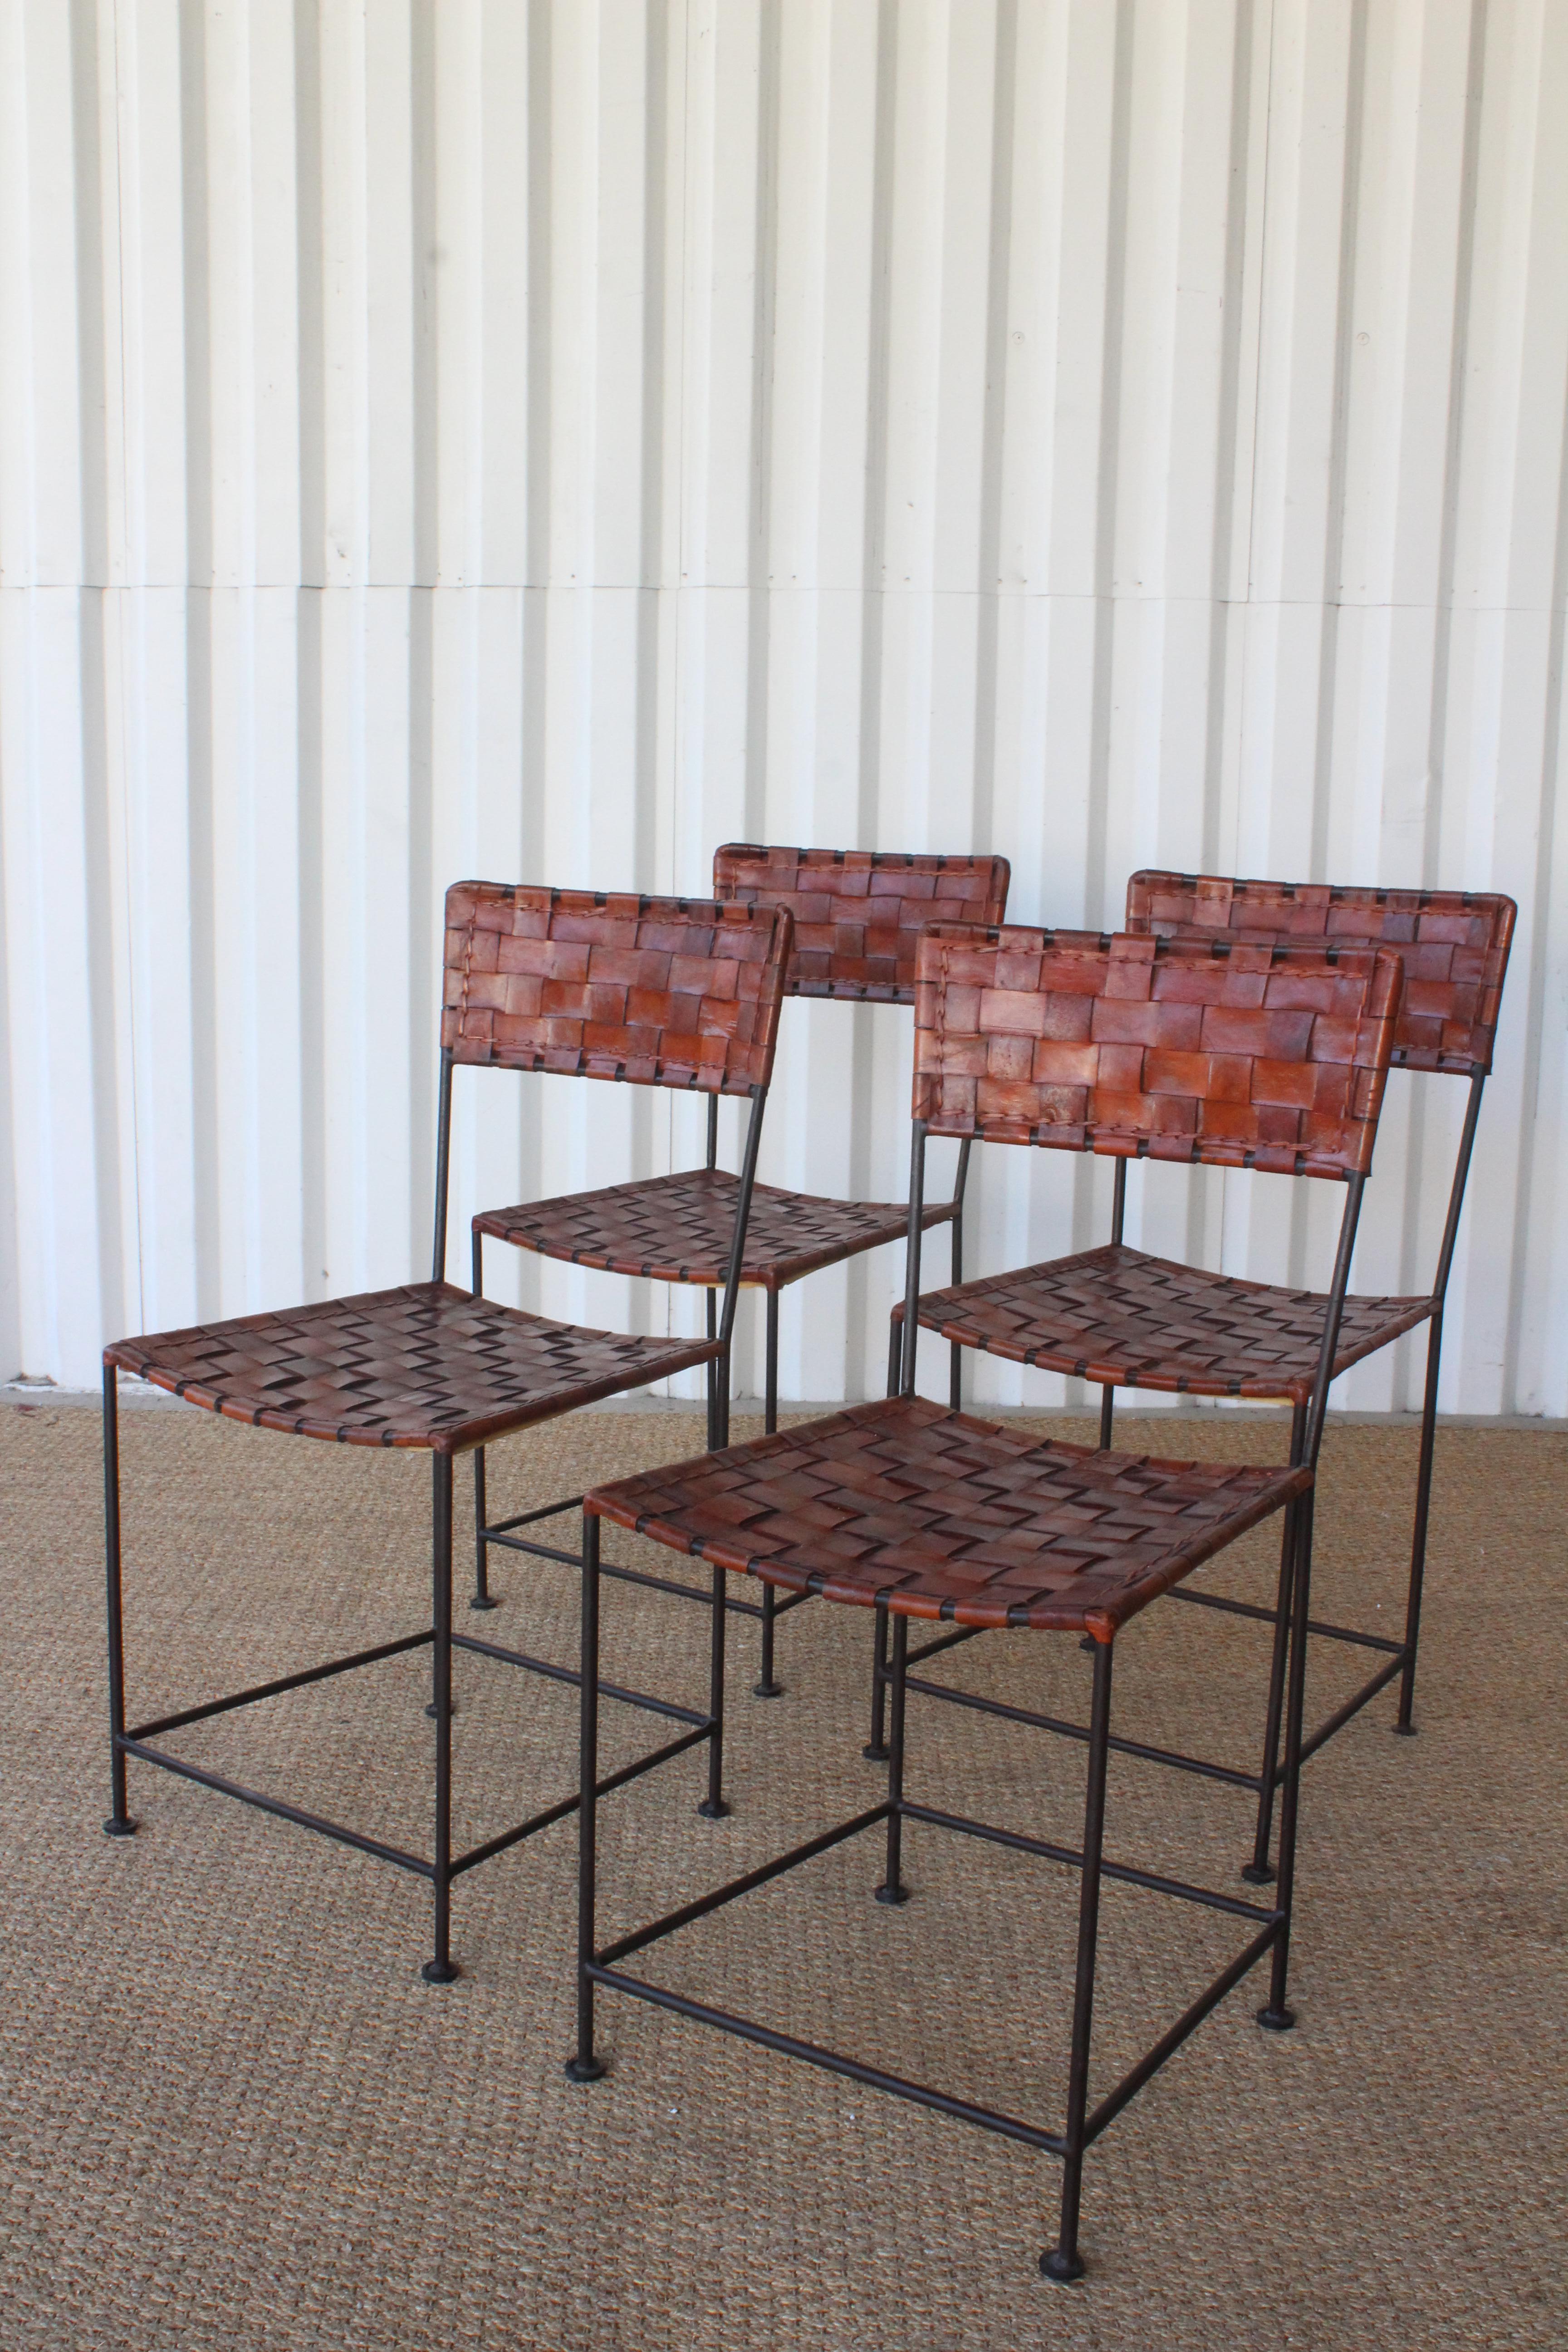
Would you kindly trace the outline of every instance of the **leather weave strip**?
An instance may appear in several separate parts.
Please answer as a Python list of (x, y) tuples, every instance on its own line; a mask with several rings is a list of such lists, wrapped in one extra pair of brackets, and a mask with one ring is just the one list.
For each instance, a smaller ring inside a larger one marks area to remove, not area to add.
[(740, 1095), (769, 1082), (793, 930), (788, 909), (462, 881), (447, 892), (443, 1045), (457, 1061)]
[(1393, 1066), (1466, 1075), (1489, 1071), (1516, 912), (1515, 901), (1504, 896), (1435, 890), (1405, 891), (1244, 880), (1146, 870), (1132, 875), (1128, 885), (1126, 930), (1194, 941), (1237, 940), (1271, 945), (1387, 948), (1400, 955), (1406, 983), (1392, 1054)]
[(1000, 923), (1005, 916), (1010, 868), (1005, 857), (854, 852), (730, 844), (715, 852), (714, 898), (730, 902), (787, 908), (795, 919), (795, 942), (787, 985), (790, 993), (807, 996), (910, 1003), (913, 1002), (915, 946), (921, 926), (932, 921)]
[(1038, 1440), (910, 1397), (864, 1405), (759, 1440), (595, 1489), (584, 1509), (716, 1565), (753, 1574), (780, 1588), (868, 1606), (884, 1595), (892, 1612), (978, 1627), (1089, 1632), (1101, 1640), (1228, 1543), (1311, 1485), (1310, 1470), (1145, 1458)]
[[(661, 1281), (717, 1286), (726, 1281), (737, 1206), (738, 1178), (725, 1171), (701, 1169), (479, 1214), (473, 1220), (474, 1230), (518, 1246), (603, 1271)], [(799, 1194), (759, 1184), (753, 1190), (746, 1237), (742, 1281), (746, 1285), (776, 1291), (809, 1273), (908, 1235), (908, 1207), (892, 1203), (859, 1203)], [(952, 1218), (951, 1202), (928, 1204), (921, 1223), (926, 1230)]]
[(104, 1360), (206, 1410), (267, 1428), (341, 1443), (458, 1453), (512, 1431), (707, 1361), (720, 1352), (718, 1341), (642, 1339), (560, 1324), (478, 1297), (447, 1284), (425, 1283), (159, 1335), (121, 1340), (105, 1349)]
[[(1017, 1362), (1100, 1383), (1180, 1393), (1306, 1401), (1315, 1379), (1329, 1297), (1211, 1273), (1149, 1255), (1123, 1245), (1107, 1244), (1085, 1253), (921, 1297), (920, 1326), (954, 1342)], [(1433, 1311), (1430, 1297), (1348, 1297), (1344, 1303), (1334, 1364), (1334, 1377), (1421, 1323)], [(902, 1322), (902, 1301), (892, 1318)]]
[(1397, 954), (1354, 950), (1325, 959), (1239, 942), (1208, 957), (1153, 938), (932, 926), (921, 937), (917, 962), (914, 1114), (935, 1134), (1332, 1177), (1365, 1172), (1370, 1166), (1404, 975)]

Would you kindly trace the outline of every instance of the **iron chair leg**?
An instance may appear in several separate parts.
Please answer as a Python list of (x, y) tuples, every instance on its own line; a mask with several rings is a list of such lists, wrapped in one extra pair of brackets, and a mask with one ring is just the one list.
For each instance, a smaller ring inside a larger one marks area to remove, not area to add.
[(777, 1425), (779, 1299), (778, 1289), (771, 1287), (766, 1291), (765, 1323), (764, 1433), (773, 1434)]
[(722, 1759), (725, 1690), (725, 1638), (728, 1612), (726, 1571), (719, 1566), (712, 1570), (710, 1697), (710, 1738), (708, 1793), (697, 1809), (704, 1818), (718, 1820), (728, 1816), (731, 1810), (722, 1794)]
[(453, 1463), (450, 1454), (433, 1454), (433, 1579), (432, 1706), (436, 1726), (436, 1790), (433, 1885), (434, 1889), (434, 1955), (420, 1971), (427, 1983), (447, 1984), (461, 1973), (451, 1960), (449, 1948), (450, 1888), (452, 1529)]
[(117, 1370), (106, 1364), (103, 1373), (103, 1427), (109, 1686), (110, 1736), (111, 1815), (102, 1823), (106, 1833), (119, 1838), (133, 1835), (136, 1824), (128, 1812), (127, 1760), (120, 1743), (125, 1730), (124, 1704)]
[(473, 1456), (473, 1489), (475, 1521), (475, 1588), (468, 1603), (470, 1610), (488, 1612), (499, 1606), (499, 1601), (489, 1591), (488, 1580), (488, 1562), (486, 1480), (486, 1452), (482, 1447), (475, 1450)]
[[(876, 1890), (876, 1901), (886, 1906), (901, 1906), (910, 1897), (901, 1877), (901, 1838), (906, 1696), (906, 1672), (909, 1619), (901, 1613), (894, 1617), (892, 1632), (890, 1737), (886, 1870), (884, 1881)], [(888, 1612), (884, 1604), (878, 1603), (880, 1638), (886, 1643)]]
[(1293, 1522), (1288, 1512), (1282, 1537), (1266, 1723), (1253, 1856), (1239, 1873), (1245, 1881), (1257, 1886), (1275, 1881), (1276, 1872), (1269, 1859), (1281, 1717), (1283, 1707), (1293, 1586)]
[(1105, 1802), (1113, 1644), (1096, 1643), (1086, 1791), (1079, 1917), (1060, 2212), (1058, 2243), (1040, 2256), (1041, 2273), (1058, 2283), (1071, 2283), (1083, 2277), (1085, 2266), (1078, 2247), (1095, 1971)]
[[(1098, 1444), (1099, 1450), (1109, 1451), (1112, 1444), (1115, 1391), (1112, 1384), (1102, 1383)], [(1111, 1242), (1118, 1244), (1121, 1242), (1124, 1216), (1126, 1162), (1119, 1159), (1115, 1171)], [(1086, 1637), (1079, 1646), (1087, 1654), (1095, 1648), (1092, 1637)]]
[[(1114, 1405), (1114, 1387), (1110, 1384), (1102, 1384), (1098, 1446), (1100, 1451), (1110, 1450), (1112, 1437)], [(1093, 1654), (1098, 1646), (1092, 1635), (1085, 1635), (1078, 1645), (1085, 1654)]]
[[(911, 1152), (904, 1310), (901, 1323), (893, 1323), (890, 1333), (888, 1395), (914, 1394), (919, 1331), (920, 1266), (926, 1139), (925, 1124), (918, 1118), (913, 1124)], [(871, 1696), (871, 1737), (862, 1752), (867, 1760), (878, 1762), (889, 1760), (884, 1734), (888, 1673), (888, 1612), (884, 1604), (877, 1604)], [(968, 1141), (961, 1147), (960, 1174), (967, 1169)]]
[[(720, 1365), (718, 1360), (710, 1359), (706, 1365), (706, 1382), (708, 1444), (710, 1450), (722, 1442), (719, 1389)], [(717, 1298), (715, 1291), (710, 1287), (704, 1290), (706, 1336), (710, 1342), (717, 1337)]]
[[(486, 1499), (486, 1457), (483, 1446), (474, 1450), (473, 1464), (476, 1557), (475, 1565), (475, 1589), (468, 1606), (474, 1611), (488, 1612), (500, 1605), (489, 1591), (488, 1580), (487, 1506)], [(482, 1296), (482, 1234), (475, 1231), (472, 1241), (472, 1294), (476, 1298)]]
[(879, 1603), (876, 1611), (872, 1677), (870, 1738), (861, 1752), (868, 1761), (885, 1763), (890, 1759), (887, 1739), (888, 1611)]
[(585, 2084), (602, 2078), (607, 2068), (594, 2052), (594, 1984), (588, 1971), (595, 1952), (595, 1885), (600, 1573), (599, 1569), (600, 1521), (585, 1514), (583, 1522), (581, 1622), (580, 1745), (577, 1981), (577, 2028), (575, 2051), (564, 2068), (569, 2080)]
[(1405, 1660), (1401, 1678), (1395, 1731), (1405, 1737), (1415, 1736), (1412, 1716), (1433, 1465), (1443, 1318), (1440, 1305), (1430, 1322), (1405, 1641)]
[[(884, 1763), (889, 1760), (887, 1738), (888, 1612), (879, 1605), (876, 1612), (871, 1693), (870, 1733), (862, 1753), (867, 1761)], [(898, 1395), (901, 1378), (902, 1325), (893, 1321), (890, 1325), (889, 1353), (887, 1392), (889, 1397)]]
[[(1273, 1883), (1276, 1874), (1268, 1860), (1271, 1835), (1293, 1591), (1295, 1519), (1287, 1510), (1282, 1531), (1271, 1663), (1254, 1853), (1251, 1862), (1242, 1867), (1241, 1877), (1251, 1885)], [(1292, 1465), (1300, 1461), (1305, 1434), (1306, 1406), (1298, 1403), (1293, 1413), (1289, 1459)]]
[[(1110, 1384), (1102, 1384), (1102, 1390), (1098, 1445), (1100, 1451), (1110, 1450), (1112, 1437), (1114, 1405), (1114, 1387)], [(1087, 1654), (1093, 1654), (1099, 1646), (1091, 1635), (1085, 1635), (1079, 1644), (1080, 1650)]]
[[(1313, 1490), (1309, 1490), (1303, 1508), (1293, 1504), (1288, 1508), (1282, 1547), (1280, 1590), (1276, 1613), (1268, 1717), (1259, 1803), (1259, 1828), (1248, 1878), (1266, 1876), (1268, 1835), (1277, 1775), (1275, 1760), (1282, 1637), (1287, 1607), (1290, 1609), (1293, 1628), (1289, 1644), (1291, 1706), (1297, 1707), (1295, 1771), (1300, 1769), (1300, 1694), (1304, 1677), (1310, 1533)], [(1293, 1414), (1290, 1457), (1293, 1468), (1309, 1463), (1315, 1479), (1320, 1458), (1325, 1415), (1365, 1181), (1364, 1173), (1349, 1177), (1327, 1315), (1321, 1340), (1318, 1368), (1310, 1395), (1299, 1402)], [(1283, 1910), (1287, 1875), (1282, 1854), (1279, 1875)], [(1284, 1984), (1277, 1945), (1276, 1983)], [(1290, 1811), (1292, 1839), (1296, 1807), (1292, 1798)]]
[(1279, 1934), (1273, 1949), (1269, 2000), (1258, 2013), (1258, 2022), (1271, 2032), (1289, 2031), (1297, 2020), (1286, 2002), (1299, 1807), (1314, 1495), (1310, 1489), (1289, 1508), (1296, 1520), (1290, 1657), (1281, 1806), (1277, 1909), (1283, 1915)]
[[(777, 1423), (779, 1292), (771, 1286), (766, 1290), (765, 1338), (764, 1434), (774, 1433)], [(764, 1584), (762, 1602), (760, 1676), (753, 1687), (753, 1696), (771, 1699), (783, 1694), (784, 1686), (774, 1676), (774, 1649), (776, 1594), (773, 1584)]]

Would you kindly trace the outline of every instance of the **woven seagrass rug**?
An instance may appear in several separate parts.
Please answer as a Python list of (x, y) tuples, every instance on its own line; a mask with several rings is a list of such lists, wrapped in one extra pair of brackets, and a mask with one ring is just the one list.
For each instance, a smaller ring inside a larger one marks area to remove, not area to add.
[[(5, 1990), (0, 2022), (5, 2138), (0, 2225), (0, 2344), (46, 2352), (447, 2352), (447, 2347), (999, 2352), (1035, 2347), (1557, 2346), (1568, 2334), (1561, 2262), (1564, 2185), (1564, 1640), (1568, 1438), (1458, 1428), (1440, 1435), (1416, 1739), (1394, 1738), (1387, 1694), (1307, 1768), (1291, 2035), (1257, 2029), (1258, 1977), (1229, 1998), (1090, 2152), (1083, 2208), (1088, 2283), (1061, 2290), (1035, 2271), (1053, 2230), (1058, 2170), (1050, 2159), (610, 1994), (601, 2011), (610, 2077), (589, 2091), (569, 2085), (575, 1834), (570, 1820), (459, 1881), (453, 1902), (459, 1983), (426, 1988), (428, 1890), (385, 1865), (132, 1762), (133, 1840), (107, 1841), (98, 1423), (87, 1410), (1, 1408)], [(1078, 1888), (1074, 1873), (912, 1825), (906, 1909), (877, 1906), (878, 1847), (858, 1840), (646, 1956), (661, 1981), (969, 2096), (1059, 2124)], [(179, 1410), (123, 1414), (130, 1706), (142, 1717), (428, 1622), (428, 1462), (279, 1438)], [(814, 1601), (780, 1628), (784, 1698), (754, 1701), (755, 1627), (731, 1629), (731, 1820), (699, 1820), (702, 1762), (690, 1757), (604, 1803), (604, 1930), (668, 1907), (880, 1794), (864, 1760), (868, 1619)], [(182, 1752), (381, 1836), (427, 1850), (432, 1734), (418, 1654), (191, 1728)], [(1116, 1729), (1251, 1766), (1260, 1727), (1268, 1636), (1245, 1622), (1163, 1603), (1119, 1643)], [(474, 1843), (572, 1787), (576, 1722), (572, 1691), (468, 1655), (457, 1665), (458, 1840)], [(910, 1697), (910, 1793), (1073, 1845), (1081, 1822), (1082, 1748), (1033, 1730)], [(1121, 1885), (1105, 1894), (1092, 2093), (1112, 2083), (1238, 1945), (1239, 1923)], [(1317, 1612), (1397, 1628), (1416, 1437), (1404, 1429), (1331, 1429), (1318, 1516)], [(1106, 1851), (1239, 1893), (1250, 1801), (1233, 1789), (1113, 1758)], [(517, 1509), (696, 1448), (700, 1423), (668, 1413), (587, 1413), (493, 1452), (490, 1507)], [(605, 1670), (691, 1705), (704, 1696), (705, 1612), (622, 1585), (607, 1589)], [(941, 1662), (953, 1684), (1083, 1720), (1089, 1667), (1070, 1639), (997, 1635)], [(573, 1661), (577, 1598), (571, 1570), (504, 1559), (487, 1634)], [(1281, 1424), (1126, 1419), (1119, 1444), (1272, 1459)], [(1208, 1576), (1216, 1590), (1270, 1597), (1274, 1540), (1262, 1530)], [(1310, 1701), (1320, 1714), (1352, 1688), (1364, 1654), (1316, 1644)], [(627, 1759), (667, 1732), (606, 1704), (606, 1759)]]

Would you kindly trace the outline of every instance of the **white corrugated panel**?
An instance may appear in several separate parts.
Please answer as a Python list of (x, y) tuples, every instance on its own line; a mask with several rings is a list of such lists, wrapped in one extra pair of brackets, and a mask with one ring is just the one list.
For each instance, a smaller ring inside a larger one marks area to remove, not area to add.
[[(0, 0), (0, 1370), (91, 1382), (104, 1336), (407, 1278), (428, 1248), (440, 891), (458, 875), (700, 892), (721, 839), (1007, 853), (1018, 919), (1114, 925), (1134, 866), (1511, 891), (1521, 919), (1448, 1319), (1445, 1407), (1568, 1414), (1568, 1228), (1563, 1216), (1568, 824), (1558, 824), (1568, 562), (1568, 12), (1550, 0)], [(638, 1090), (459, 1074), (453, 1213), (694, 1159), (701, 1107)], [(820, 1191), (898, 1198), (907, 1153), (909, 1014), (790, 1006), (763, 1173)], [(1321, 1276), (1338, 1196), (1275, 1181), (1134, 1169), (1129, 1237), (1268, 1276)], [(1395, 1078), (1354, 1274), (1362, 1288), (1415, 1288), (1435, 1253), (1462, 1087)], [(980, 1156), (969, 1271), (1085, 1244), (1104, 1229), (1109, 1171), (1041, 1152)], [(784, 1393), (875, 1393), (900, 1265), (892, 1250), (787, 1294)], [(691, 1327), (695, 1298), (493, 1254), (498, 1290), (589, 1320)], [(1420, 1370), (1408, 1347), (1345, 1382), (1346, 1403), (1412, 1404)], [(1062, 1385), (979, 1362), (981, 1400), (1050, 1402)], [(749, 1325), (740, 1385), (761, 1381)]]

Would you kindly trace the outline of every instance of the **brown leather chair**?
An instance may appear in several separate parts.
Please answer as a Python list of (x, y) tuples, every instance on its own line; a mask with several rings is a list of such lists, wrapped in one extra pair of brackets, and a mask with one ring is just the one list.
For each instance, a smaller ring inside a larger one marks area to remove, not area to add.
[[(434, 1955), (422, 1972), (432, 1983), (452, 1980), (448, 1911), (453, 1879), (575, 1809), (575, 1794), (455, 1857), (450, 1848), (451, 1651), (456, 1646), (571, 1682), (574, 1672), (451, 1631), (451, 1547), (453, 1459), (524, 1428), (699, 1364), (726, 1367), (749, 1202), (792, 937), (787, 911), (708, 903), (477, 883), (458, 883), (447, 894), (434, 1259), (431, 1281), (110, 1344), (103, 1352), (112, 1811), (105, 1830), (128, 1836), (127, 1760), (132, 1755), (358, 1848), (429, 1880), (435, 1895)], [(355, 1445), (424, 1449), (432, 1455), (434, 1549), (432, 1626), (127, 1728), (124, 1714), (117, 1377), (122, 1370), (213, 1412), (277, 1431)], [(457, 1066), (539, 1071), (737, 1096), (751, 1105), (742, 1169), (731, 1192), (723, 1310), (715, 1331), (701, 1340), (655, 1339), (584, 1328), (492, 1303), (445, 1281), (451, 1089)], [(434, 1854), (419, 1856), (209, 1770), (156, 1743), (180, 1727), (427, 1644), (431, 1648), (436, 1738)], [(682, 1727), (679, 1735), (614, 1778), (616, 1785), (698, 1746), (709, 1750), (708, 1813), (722, 1812), (724, 1571), (713, 1570), (709, 1706), (701, 1711), (617, 1686), (612, 1696)], [(550, 1559), (578, 1561), (515, 1530), (576, 1507), (575, 1497), (512, 1521), (509, 1541)], [(709, 1443), (725, 1443), (728, 1379), (715, 1381)]]
[[(1404, 979), (1399, 957), (1384, 951), (1287, 956), (1240, 943), (1204, 958), (1154, 939), (934, 927), (918, 946), (913, 1139), (900, 1393), (789, 1431), (593, 1490), (584, 1499), (577, 2046), (567, 2073), (586, 2082), (605, 2071), (595, 2040), (595, 1994), (607, 1987), (1056, 2155), (1064, 2166), (1058, 2235), (1040, 2265), (1056, 2281), (1080, 2276), (1079, 2198), (1086, 2149), (1227, 1991), (1268, 1955), (1272, 1975), (1260, 2024), (1286, 2031), (1312, 1525), (1313, 1471), (1361, 1201), (1370, 1166)], [(1295, 1460), (1271, 1467), (1132, 1457), (994, 1426), (914, 1395), (926, 1139), (931, 1136), (1264, 1170), (1343, 1183), (1340, 1241)], [(889, 1770), (887, 1799), (679, 1909), (600, 1944), (595, 1913), (599, 1528), (604, 1520), (781, 1588), (876, 1611), (884, 1643), (891, 1624)], [(649, 1973), (646, 1954), (664, 1937), (872, 1827), (886, 1832), (882, 1903), (905, 1900), (901, 1833), (906, 1821), (992, 1842), (1081, 1873), (1066, 2118), (1060, 2129), (988, 2108), (677, 1991)], [(1103, 1845), (1109, 1752), (1181, 1761), (1110, 1733), (1112, 1652), (1122, 1627), (1265, 1518), (1282, 1510), (1292, 1571), (1279, 1883), (1271, 1901), (1253, 1902), (1106, 1857)], [(1082, 1846), (1076, 1850), (915, 1801), (905, 1790), (906, 1696), (925, 1692), (1088, 1743)], [(1240, 1919), (1247, 1940), (1150, 2051), (1089, 2109), (1088, 2095), (1100, 1884), (1109, 1876)], [(1095, 1660), (1087, 1727), (955, 1693), (909, 1673), (918, 1657), (986, 1630), (1086, 1636)], [(908, 1647), (911, 1619), (951, 1627), (918, 1654)]]
[[(1324, 1622), (1313, 1631), (1382, 1654), (1377, 1672), (1308, 1738), (1303, 1754), (1312, 1754), (1398, 1675), (1397, 1731), (1410, 1733), (1427, 1524), (1444, 1302), (1485, 1077), (1489, 1071), (1516, 907), (1507, 897), (1283, 884), (1141, 871), (1128, 884), (1127, 932), (1172, 941), (1195, 954), (1225, 954), (1237, 945), (1310, 956), (1383, 948), (1400, 958), (1405, 983), (1392, 1053), (1393, 1067), (1467, 1078), (1469, 1091), (1433, 1287), (1417, 1297), (1347, 1297), (1338, 1332), (1334, 1376), (1425, 1323), (1428, 1326), (1426, 1371), (1405, 1633), (1400, 1640)], [(920, 1300), (921, 1324), (953, 1342), (1101, 1385), (1101, 1444), (1110, 1444), (1116, 1388), (1289, 1402), (1293, 1409), (1292, 1459), (1300, 1458), (1303, 1422), (1329, 1303), (1326, 1296), (1215, 1274), (1132, 1250), (1122, 1242), (1125, 1163), (1118, 1165), (1110, 1243), (1092, 1250), (931, 1295)], [(1320, 1115), (1302, 1070), (1288, 1080), (1263, 1126), (1285, 1135)], [(1277, 1758), (1271, 1745), (1264, 1756), (1254, 1853), (1244, 1875), (1266, 1883)], [(1282, 1628), (1287, 1601), (1282, 1589), (1274, 1610), (1193, 1591), (1183, 1598), (1274, 1624), (1276, 1684), (1283, 1671)], [(1198, 1028), (1191, 1022), (1169, 1041), (1180, 1054), (1197, 1049)], [(1237, 1104), (1237, 1133), (1247, 1132), (1251, 1106)], [(882, 1709), (874, 1702), (873, 1746)]]
[[(1010, 870), (1005, 858), (802, 849), (731, 843), (714, 854), (714, 899), (724, 903), (790, 911), (795, 939), (785, 992), (846, 1003), (913, 1003), (915, 948), (921, 927), (931, 920), (1002, 921)], [(599, 1270), (708, 1287), (708, 1330), (714, 1330), (715, 1294), (724, 1279), (738, 1179), (717, 1165), (717, 1101), (710, 1099), (705, 1166), (667, 1176), (481, 1213), (474, 1219), (474, 1288), (481, 1290), (484, 1236)], [(903, 1203), (845, 1202), (757, 1184), (752, 1196), (741, 1282), (763, 1290), (765, 1300), (764, 1428), (776, 1428), (779, 1299), (782, 1290), (805, 1276), (904, 1237), (908, 1211)], [(774, 1621), (795, 1602), (778, 1603), (770, 1586), (761, 1605), (735, 1598), (731, 1606), (761, 1618), (760, 1697), (781, 1694), (774, 1670)], [(922, 1211), (926, 1226), (950, 1225), (952, 1278), (962, 1280), (962, 1221), (968, 1148), (962, 1145), (952, 1196)], [(483, 1458), (476, 1455), (476, 1609), (490, 1608)], [(957, 1403), (962, 1350), (952, 1357), (952, 1401)]]

